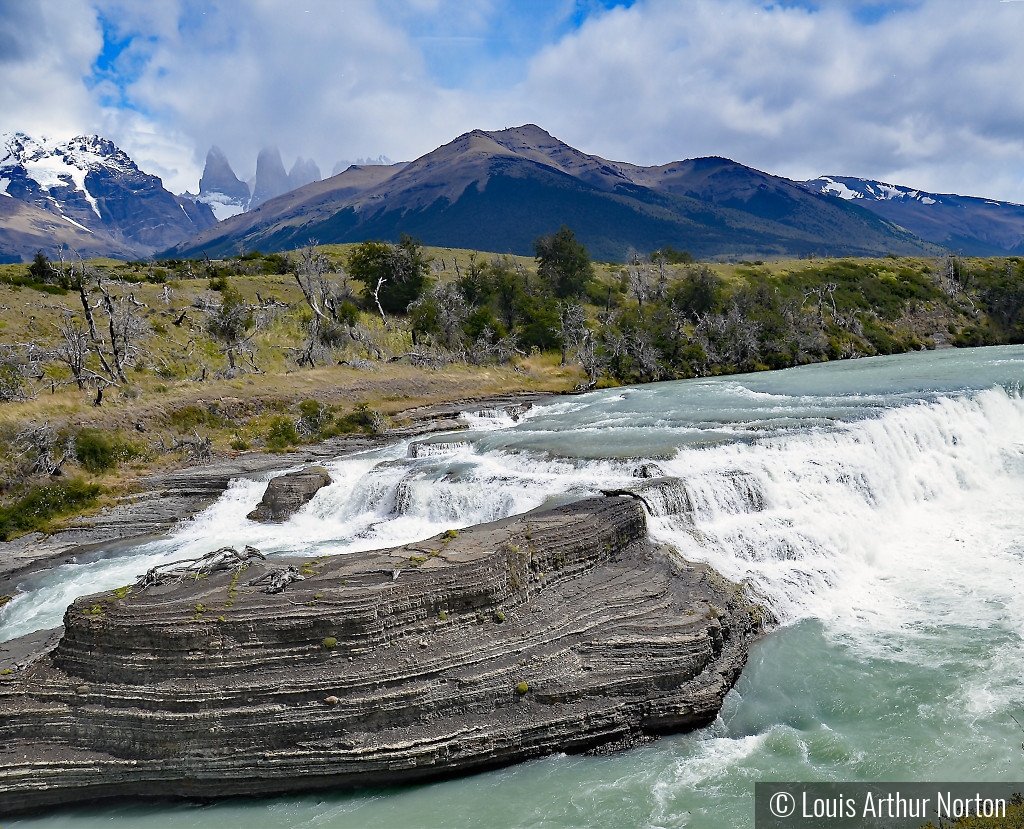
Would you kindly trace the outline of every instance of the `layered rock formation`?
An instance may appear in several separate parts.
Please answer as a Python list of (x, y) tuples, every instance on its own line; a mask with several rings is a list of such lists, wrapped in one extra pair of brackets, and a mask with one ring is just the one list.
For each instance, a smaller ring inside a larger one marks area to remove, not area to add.
[[(712, 721), (745, 662), (749, 640), (761, 630), (760, 611), (746, 605), (737, 586), (648, 542), (643, 511), (634, 498), (596, 498), (457, 531), (389, 550), (321, 558), (263, 560), (253, 551), (246, 565), (166, 584), (151, 576), (147, 584), (78, 599), (65, 614), (65, 634), (51, 651), (26, 658), (0, 680), (0, 813), (121, 796), (200, 798), (402, 783), (470, 772), (559, 751), (574, 752), (628, 743), (640, 736), (696, 728)], [(268, 594), (268, 581), (290, 571), (285, 590)], [(220, 550), (220, 562), (237, 560)]]

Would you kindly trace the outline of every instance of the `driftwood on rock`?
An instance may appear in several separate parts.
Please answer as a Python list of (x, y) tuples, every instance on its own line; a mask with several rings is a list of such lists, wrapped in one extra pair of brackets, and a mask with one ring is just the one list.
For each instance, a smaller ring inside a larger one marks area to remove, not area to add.
[(198, 558), (177, 561), (152, 567), (143, 575), (138, 578), (134, 586), (135, 590), (141, 591), (153, 586), (181, 582), (187, 579), (197, 579), (204, 578), (213, 573), (228, 570), (235, 572), (243, 570), (254, 560), (265, 560), (265, 556), (257, 549), (247, 545), (241, 554), (229, 545), (208, 553)]
[(300, 575), (282, 594), (238, 588), (241, 555), (222, 550), (175, 568), (156, 569), (151, 589), (79, 597), (65, 612), (63, 636), (54, 650), (0, 678), (0, 814), (109, 798), (140, 797), (207, 798), (402, 784), (463, 774), (550, 754), (638, 744), (653, 735), (702, 727), (712, 722), (743, 667), (750, 642), (763, 629), (764, 613), (747, 602), (737, 584), (648, 541), (643, 508), (632, 499), (599, 497), (440, 535), (396, 548), (303, 560), (247, 558), (249, 583), (273, 583), (281, 569)]
[(262, 592), (269, 594), (281, 593), (292, 582), (304, 580), (304, 577), (295, 566), (288, 566), (273, 569), (248, 582), (247, 586), (261, 588)]
[(633, 498), (642, 503), (647, 510), (648, 514), (654, 515), (655, 513), (650, 504), (642, 495), (632, 490), (626, 489), (600, 489), (603, 496), (610, 497), (620, 496)]

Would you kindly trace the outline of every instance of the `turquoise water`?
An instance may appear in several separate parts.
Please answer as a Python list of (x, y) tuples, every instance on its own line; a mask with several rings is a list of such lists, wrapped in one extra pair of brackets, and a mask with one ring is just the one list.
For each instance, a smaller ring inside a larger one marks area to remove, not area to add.
[(754, 782), (761, 780), (1022, 780), (1024, 753), (1012, 714), (1024, 723), (1024, 590), (1024, 400), (1024, 347), (924, 353), (812, 366), (780, 372), (603, 391), (538, 407), (520, 424), (488, 412), (472, 418), (473, 431), (338, 460), (331, 465), (335, 481), (289, 523), (278, 527), (257, 526), (243, 518), (261, 496), (264, 482), (237, 481), (219, 502), (170, 536), (98, 561), (66, 566), (32, 583), (0, 613), (0, 639), (57, 623), (73, 595), (125, 584), (154, 563), (247, 542), (268, 552), (349, 552), (393, 544), (636, 481), (632, 475), (640, 462), (652, 462), (682, 481), (679, 489), (693, 509), (681, 514), (667, 497), (650, 520), (651, 535), (745, 583), (782, 621), (780, 628), (759, 642), (716, 724), (695, 734), (667, 737), (640, 749), (605, 758), (555, 756), (495, 772), (427, 786), (202, 805), (132, 804), (71, 810), (4, 822), (3, 827), (578, 827), (752, 827)]

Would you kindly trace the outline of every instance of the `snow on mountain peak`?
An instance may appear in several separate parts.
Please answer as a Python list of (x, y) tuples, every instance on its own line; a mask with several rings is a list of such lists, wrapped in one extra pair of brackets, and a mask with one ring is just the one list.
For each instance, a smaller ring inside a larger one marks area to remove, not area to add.
[(851, 200), (864, 198), (863, 194), (851, 189), (841, 182), (827, 177), (823, 177), (817, 180), (822, 183), (821, 192), (826, 194), (833, 195), (845, 200)]
[(919, 190), (878, 181), (851, 177), (839, 177), (823, 176), (802, 184), (813, 191), (847, 200), (862, 199), (874, 201), (917, 201), (925, 205), (941, 204), (939, 197)]
[[(110, 141), (95, 135), (87, 136), (83, 135), (61, 142), (44, 137), (38, 138), (19, 132), (2, 134), (0, 141), (4, 155), (0, 162), (0, 169), (23, 168), (25, 177), (34, 181), (41, 190), (53, 196), (51, 190), (70, 187), (82, 193), (97, 217), (102, 218), (97, 201), (86, 185), (86, 177), (91, 170), (105, 169), (115, 173), (127, 174), (138, 173), (138, 168), (130, 157)], [(8, 185), (11, 179), (4, 177)]]

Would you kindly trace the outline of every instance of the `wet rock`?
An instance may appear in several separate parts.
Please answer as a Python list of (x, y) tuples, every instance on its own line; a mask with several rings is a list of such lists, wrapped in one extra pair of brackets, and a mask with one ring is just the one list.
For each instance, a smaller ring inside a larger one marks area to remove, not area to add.
[(319, 489), (330, 484), (332, 480), (326, 469), (320, 466), (313, 466), (277, 477), (270, 480), (261, 502), (246, 518), (262, 522), (284, 522), (293, 515), (314, 496)]
[(634, 469), (632, 475), (636, 478), (649, 479), (665, 477), (665, 473), (659, 465), (653, 462), (644, 462)]
[[(55, 650), (0, 679), (0, 814), (107, 798), (140, 797), (210, 798), (399, 784), (458, 775), (549, 754), (634, 745), (653, 735), (697, 728), (712, 722), (746, 660), (749, 643), (761, 630), (763, 614), (746, 603), (737, 585), (648, 541), (643, 508), (634, 498), (595, 498), (457, 531), (397, 548), (313, 559), (251, 560), (242, 572), (216, 571), (203, 578), (81, 597), (65, 613), (65, 632)], [(305, 577), (270, 595), (246, 584), (281, 566), (295, 568)]]

